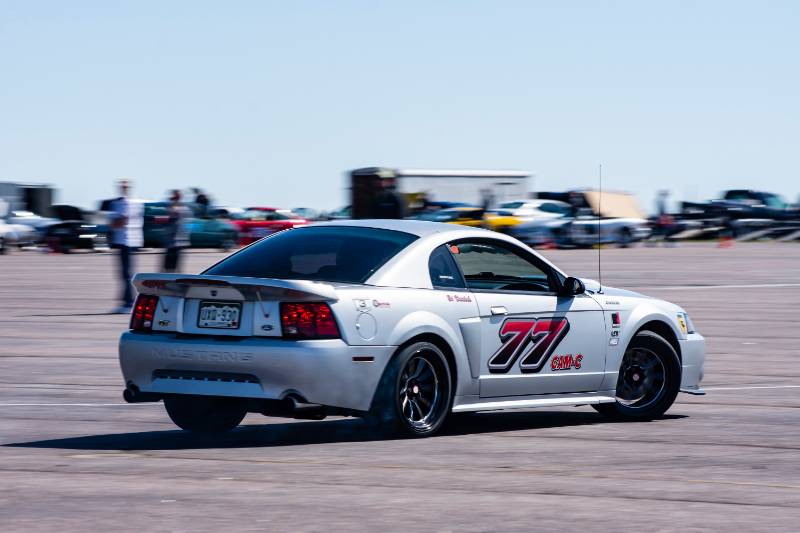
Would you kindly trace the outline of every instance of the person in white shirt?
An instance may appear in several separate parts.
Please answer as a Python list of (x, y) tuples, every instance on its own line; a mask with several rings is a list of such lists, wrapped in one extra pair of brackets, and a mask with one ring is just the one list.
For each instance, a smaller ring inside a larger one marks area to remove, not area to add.
[(123, 288), (121, 298), (121, 305), (115, 309), (115, 313), (130, 313), (134, 302), (131, 282), (133, 267), (133, 255), (136, 250), (143, 246), (143, 202), (129, 197), (131, 185), (128, 180), (123, 179), (118, 182), (121, 197), (112, 202), (111, 207), (112, 247), (118, 249), (120, 272)]

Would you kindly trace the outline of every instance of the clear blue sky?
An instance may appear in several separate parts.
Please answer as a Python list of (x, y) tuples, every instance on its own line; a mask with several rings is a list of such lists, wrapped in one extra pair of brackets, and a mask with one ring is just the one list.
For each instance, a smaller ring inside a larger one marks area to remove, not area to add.
[(800, 2), (690, 2), (316, 1), (154, 2), (0, 0), (0, 180), (45, 181), (60, 187), (60, 200), (86, 206), (112, 194), (115, 177), (133, 178), (138, 196), (158, 199), (170, 187), (202, 186), (224, 205), (261, 204), (331, 208), (345, 203), (343, 170), (363, 166), (510, 168), (534, 170), (537, 190), (595, 185), (598, 163), (604, 163), (605, 187), (633, 191), (649, 211), (658, 188), (672, 189), (674, 199), (704, 199), (727, 187), (750, 187), (778, 191), (794, 201), (800, 192)]

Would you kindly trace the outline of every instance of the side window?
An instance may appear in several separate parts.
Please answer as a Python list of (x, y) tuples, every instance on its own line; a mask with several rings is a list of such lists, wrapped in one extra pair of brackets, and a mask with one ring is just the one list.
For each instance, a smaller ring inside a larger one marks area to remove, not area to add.
[(452, 255), (444, 245), (435, 249), (431, 254), (429, 260), (429, 271), (433, 287), (435, 288), (454, 289), (460, 289), (465, 288), (465, 283)]
[(453, 256), (463, 273), (468, 289), (534, 292), (553, 292), (547, 273), (533, 262), (514, 249), (511, 244), (483, 241), (466, 241), (451, 245)]

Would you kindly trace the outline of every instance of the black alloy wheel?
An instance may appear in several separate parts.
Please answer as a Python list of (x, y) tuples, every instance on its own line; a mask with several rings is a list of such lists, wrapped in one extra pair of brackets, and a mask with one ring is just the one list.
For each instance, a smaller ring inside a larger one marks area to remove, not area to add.
[(599, 412), (611, 418), (622, 420), (649, 420), (661, 416), (671, 407), (680, 389), (681, 373), (681, 366), (679, 358), (672, 345), (659, 335), (650, 331), (640, 331), (635, 335), (625, 352), (619, 371), (614, 403), (605, 403), (592, 406)]
[(449, 366), (443, 352), (434, 344), (427, 342), (417, 342), (402, 349), (389, 364), (382, 377), (375, 395), (372, 408), (366, 417), (368, 422), (382, 431), (420, 437), (431, 436), (441, 428), (450, 411), (452, 400), (452, 385)]

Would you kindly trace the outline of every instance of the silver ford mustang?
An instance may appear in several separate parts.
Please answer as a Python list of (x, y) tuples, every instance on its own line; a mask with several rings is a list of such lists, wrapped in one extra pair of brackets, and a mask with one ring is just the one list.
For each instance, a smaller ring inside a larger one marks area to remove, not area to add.
[(679, 391), (702, 395), (704, 340), (683, 310), (674, 304), (569, 276), (514, 238), (490, 231), (429, 222), (427, 221), (337, 221), (283, 231), (248, 246), (197, 275), (139, 273), (133, 281), (139, 293), (128, 331), (121, 335), (119, 353), (127, 402), (164, 401), (169, 416), (183, 430), (221, 433), (237, 426), (248, 412), (317, 420), (329, 415), (361, 416), (382, 430), (427, 437), (440, 429), (450, 413), (591, 404), (598, 412), (616, 419), (639, 420), (657, 418), (670, 407)]

